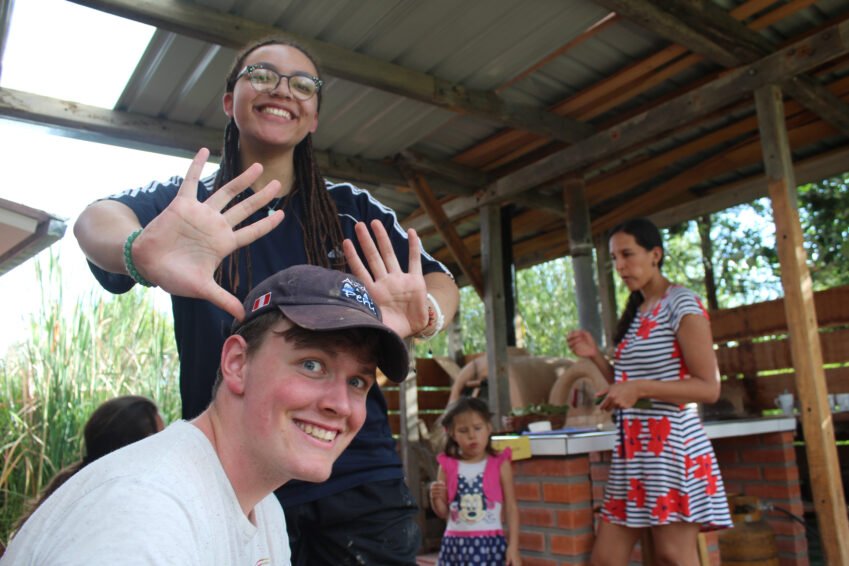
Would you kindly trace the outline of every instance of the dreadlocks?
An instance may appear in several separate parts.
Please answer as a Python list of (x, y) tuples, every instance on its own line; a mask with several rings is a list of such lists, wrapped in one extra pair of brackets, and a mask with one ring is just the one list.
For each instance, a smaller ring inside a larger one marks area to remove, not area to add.
[[(301, 222), (308, 264), (346, 271), (346, 264), (341, 245), (343, 238), (335, 204), (329, 194), (315, 158), (311, 133), (307, 135), (294, 149), (293, 162), (294, 184), (286, 199), (292, 197), (301, 192), (305, 218)], [(232, 117), (225, 128), (221, 164), (214, 182), (213, 193), (243, 172), (239, 149), (240, 133)], [(226, 92), (233, 92), (239, 74), (248, 55), (260, 47), (271, 45), (289, 46), (300, 51), (319, 69), (314, 57), (302, 47), (290, 41), (279, 38), (270, 38), (250, 44), (239, 53), (226, 79)], [(239, 285), (239, 249), (229, 256), (227, 278), (234, 293)], [(252, 268), (249, 248), (245, 248), (249, 288), (253, 286), (251, 279)], [(220, 265), (215, 274), (216, 281), (221, 285), (224, 278)], [(243, 191), (228, 207), (247, 197)], [(319, 89), (317, 102), (320, 109), (322, 93)], [(328, 255), (328, 251), (332, 251), (332, 262)]]

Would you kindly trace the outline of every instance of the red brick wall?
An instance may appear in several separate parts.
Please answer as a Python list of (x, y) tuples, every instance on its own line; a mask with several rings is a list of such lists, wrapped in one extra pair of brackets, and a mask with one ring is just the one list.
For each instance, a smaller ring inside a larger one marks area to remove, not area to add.
[(589, 474), (590, 469), (588, 455), (572, 457), (539, 457), (514, 463), (515, 484), (521, 523), (520, 546), (524, 566), (563, 566), (569, 564), (587, 564), (593, 540), (592, 519), (592, 492)]
[[(609, 469), (610, 451), (566, 457), (538, 457), (513, 463), (521, 526), (520, 543), (524, 566), (562, 566), (588, 563), (594, 538), (594, 510), (601, 506)], [(803, 511), (792, 432), (714, 440), (714, 445), (727, 492), (757, 496), (764, 502), (783, 508), (801, 518)], [(781, 512), (765, 512), (764, 517), (775, 533), (781, 566), (797, 565), (809, 566), (804, 527)], [(706, 533), (705, 538), (712, 566), (720, 564), (718, 533)], [(641, 564), (639, 544), (632, 555), (631, 564)]]

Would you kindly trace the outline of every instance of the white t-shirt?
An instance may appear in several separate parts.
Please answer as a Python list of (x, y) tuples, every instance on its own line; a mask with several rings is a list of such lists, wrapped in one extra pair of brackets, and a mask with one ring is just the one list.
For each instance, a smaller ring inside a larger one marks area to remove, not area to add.
[(210, 442), (198, 428), (181, 420), (161, 432), (106, 456), (84, 468), (45, 501), (26, 523), (12, 541), (0, 562), (1, 566), (22, 565), (75, 565), (274, 566), (290, 564), (289, 542), (282, 508), (272, 493), (253, 509), (253, 522), (242, 512), (234, 491)]

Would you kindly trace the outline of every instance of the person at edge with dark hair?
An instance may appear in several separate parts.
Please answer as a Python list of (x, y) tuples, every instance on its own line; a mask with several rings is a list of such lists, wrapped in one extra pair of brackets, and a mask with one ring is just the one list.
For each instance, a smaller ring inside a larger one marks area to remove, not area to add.
[(368, 392), (376, 383), (378, 368), (395, 383), (405, 380), (409, 363), (407, 346), (398, 334), (382, 322), (381, 313), (360, 281), (347, 273), (315, 266), (302, 265), (288, 268), (264, 280), (244, 299), (245, 318), (235, 323), (220, 352), (220, 366), (209, 407), (191, 422), (180, 420), (163, 431), (107, 455), (78, 472), (39, 507), (14, 538), (0, 564), (18, 566), (115, 564), (138, 565), (248, 565), (289, 566), (290, 554), (283, 512), (272, 491), (292, 479), (320, 482), (329, 477), (333, 464), (364, 424)]
[[(290, 265), (311, 264), (350, 271), (364, 282), (388, 324), (403, 337), (431, 337), (453, 318), (460, 296), (449, 270), (424, 252), (414, 231), (403, 231), (393, 212), (364, 191), (348, 183), (331, 183), (323, 180), (315, 160), (311, 135), (317, 127), (323, 82), (314, 60), (302, 49), (283, 40), (272, 39), (249, 45), (237, 57), (227, 78), (223, 106), (228, 117), (221, 166), (213, 177), (198, 179), (209, 152), (199, 151), (185, 179), (178, 177), (92, 203), (80, 216), (73, 229), (98, 281), (110, 292), (126, 292), (136, 283), (158, 286), (171, 294), (177, 345), (181, 360), (181, 392), (184, 418), (193, 418), (208, 405), (215, 373), (214, 351), (221, 345), (232, 320), (243, 315), (241, 303), (252, 283)], [(388, 423), (386, 401), (378, 388), (372, 388), (368, 400), (368, 414), (363, 429), (335, 466), (330, 479), (320, 485), (291, 482), (276, 493), (285, 509), (295, 565), (414, 564), (420, 542), (415, 503), (403, 479), (403, 470)]]
[(84, 453), (83, 458), (57, 472), (32, 506), (21, 518), (15, 530), (20, 528), (37, 508), (54, 492), (70, 478), (88, 465), (111, 452), (161, 431), (165, 426), (155, 403), (144, 396), (128, 395), (113, 398), (103, 402), (92, 412), (83, 428)]
[(598, 531), (590, 560), (595, 565), (627, 565), (632, 549), (645, 529), (650, 530), (658, 563), (698, 566), (697, 537), (699, 530), (721, 529), (733, 526), (720, 472), (711, 444), (702, 427), (696, 403), (714, 403), (720, 394), (720, 382), (708, 314), (695, 293), (671, 282), (662, 274), (665, 253), (661, 233), (651, 221), (639, 218), (628, 221), (610, 230), (609, 243), (611, 258), (630, 295), (614, 335), (615, 354), (612, 362), (605, 358), (590, 333), (582, 329), (568, 333), (567, 344), (576, 355), (591, 359), (611, 384), (601, 404), (602, 409), (616, 411), (619, 431), (613, 452)]

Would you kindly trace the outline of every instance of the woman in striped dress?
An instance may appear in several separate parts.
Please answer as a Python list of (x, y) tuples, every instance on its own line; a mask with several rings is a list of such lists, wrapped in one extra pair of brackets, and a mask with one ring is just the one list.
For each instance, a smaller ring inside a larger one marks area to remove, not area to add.
[(584, 330), (572, 331), (566, 339), (574, 354), (592, 359), (611, 384), (600, 408), (615, 411), (618, 430), (598, 533), (592, 555), (592, 564), (627, 564), (633, 547), (645, 529), (651, 530), (657, 560), (662, 564), (698, 565), (697, 540), (698, 531), (732, 526), (722, 481), (713, 450), (702, 426), (695, 404), (716, 402), (721, 388), (708, 314), (696, 294), (669, 281), (661, 272), (664, 257), (663, 242), (658, 228), (647, 219), (633, 219), (613, 229), (608, 243), (616, 270), (631, 293), (614, 335), (615, 352), (612, 364), (604, 357), (590, 334)]

